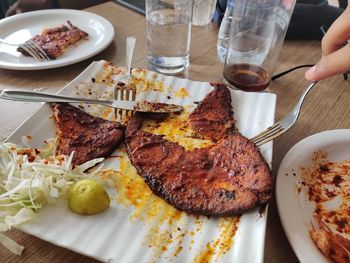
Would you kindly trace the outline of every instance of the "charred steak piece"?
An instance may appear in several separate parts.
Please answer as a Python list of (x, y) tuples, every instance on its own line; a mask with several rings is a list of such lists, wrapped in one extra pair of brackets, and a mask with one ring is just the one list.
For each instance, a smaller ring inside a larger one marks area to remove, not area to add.
[[(196, 130), (218, 141), (212, 146), (188, 151), (178, 144), (167, 140), (160, 136), (141, 130), (142, 123), (147, 118), (147, 114), (136, 114), (127, 126), (126, 135), (127, 152), (132, 163), (154, 193), (158, 195), (180, 210), (203, 215), (224, 216), (240, 214), (256, 206), (267, 203), (271, 195), (273, 184), (273, 179), (268, 166), (257, 147), (245, 137), (234, 131), (231, 106), (229, 93), (223, 90), (228, 88), (221, 86), (217, 86), (207, 96), (192, 114), (189, 121)], [(206, 120), (215, 126), (207, 125)], [(203, 116), (199, 116), (199, 112), (203, 112)], [(226, 96), (226, 99), (217, 96)], [(211, 103), (216, 106), (210, 107)], [(223, 132), (222, 127), (226, 127)]]
[(101, 118), (95, 117), (71, 105), (63, 103), (53, 103), (51, 106), (53, 110), (53, 115), (55, 119), (57, 128), (58, 146), (57, 150), (58, 154), (70, 155), (74, 150), (73, 163), (72, 161), (73, 166), (79, 165), (87, 161), (100, 157), (107, 157), (113, 152), (122, 140), (124, 136), (123, 126), (118, 123), (105, 120)]
[[(85, 32), (76, 27), (69, 21), (67, 21), (68, 26), (64, 25), (59, 26), (54, 28), (45, 29), (41, 34), (36, 35), (32, 38), (26, 42), (34, 42), (40, 46), (49, 58), (54, 59), (62, 55), (67, 47), (75, 44), (79, 41), (88, 37), (88, 33)], [(31, 56), (26, 51), (21, 48), (19, 48), (16, 50), (27, 56)]]
[(207, 138), (215, 141), (219, 139), (230, 130), (233, 130), (235, 126), (235, 122), (233, 117), (233, 113), (231, 105), (231, 96), (229, 91), (224, 84), (217, 84), (211, 83), (216, 88), (206, 96), (204, 100), (200, 102), (196, 109), (192, 112), (189, 121), (190, 125), (193, 130), (203, 135)]

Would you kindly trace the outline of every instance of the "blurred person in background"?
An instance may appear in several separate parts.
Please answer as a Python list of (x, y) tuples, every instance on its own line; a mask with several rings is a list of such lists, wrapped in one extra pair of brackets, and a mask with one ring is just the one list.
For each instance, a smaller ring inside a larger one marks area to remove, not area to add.
[(102, 3), (108, 0), (79, 0), (75, 1), (67, 0), (0, 0), (0, 19), (9, 16), (30, 11), (46, 9), (55, 8), (61, 8), (82, 9), (94, 5)]
[(1, 0), (0, 3), (0, 18), (4, 18), (5, 16), (9, 16), (29, 11), (31, 11), (43, 9), (55, 8), (59, 8), (59, 5), (58, 0), (5, 0)]
[[(339, 0), (339, 8), (329, 4), (327, 0), (297, 0), (291, 19), (286, 36), (286, 39), (295, 39), (299, 40), (303, 39), (308, 40), (312, 39), (315, 40), (319, 40), (323, 38), (323, 34), (319, 27), (323, 26), (328, 29), (334, 21), (342, 14), (348, 3), (348, 0)], [(216, 9), (214, 16), (214, 21), (220, 24), (224, 14), (226, 7), (227, 0), (217, 0), (217, 4)]]

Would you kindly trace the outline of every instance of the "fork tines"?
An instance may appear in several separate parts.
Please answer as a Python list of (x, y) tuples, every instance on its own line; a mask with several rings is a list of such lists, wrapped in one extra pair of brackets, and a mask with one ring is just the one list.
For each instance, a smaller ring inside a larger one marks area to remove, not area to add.
[(10, 46), (14, 46), (17, 47), (17, 51), (25, 54), (26, 55), (30, 56), (39, 61), (45, 60), (50, 60), (50, 58), (40, 45), (35, 42), (36, 41), (30, 40), (29, 40), (24, 43), (20, 44), (16, 44), (10, 43), (0, 38), (0, 43), (3, 44)]
[(259, 134), (252, 138), (251, 139), (252, 142), (258, 147), (270, 141), (285, 132), (285, 129), (278, 123), (277, 123), (272, 126), (268, 128)]
[(18, 47), (24, 51), (29, 55), (39, 61), (46, 60), (50, 60), (50, 59), (46, 53), (38, 44), (33, 41), (28, 41), (24, 43), (19, 45)]
[(298, 118), (300, 111), (302, 105), (306, 96), (309, 92), (316, 84), (318, 82), (311, 82), (304, 90), (295, 106), (294, 107), (292, 111), (283, 118), (277, 122), (275, 124), (251, 139), (251, 141), (257, 145), (258, 146), (260, 146), (272, 140), (285, 132), (291, 128), (296, 122)]
[[(116, 100), (120, 100), (135, 101), (136, 99), (136, 90), (134, 86), (123, 82), (119, 82), (116, 86), (115, 88), (115, 92), (114, 96)], [(128, 119), (132, 117), (133, 111), (129, 110), (119, 109), (115, 109), (115, 115), (116, 121), (125, 124), (128, 120)]]

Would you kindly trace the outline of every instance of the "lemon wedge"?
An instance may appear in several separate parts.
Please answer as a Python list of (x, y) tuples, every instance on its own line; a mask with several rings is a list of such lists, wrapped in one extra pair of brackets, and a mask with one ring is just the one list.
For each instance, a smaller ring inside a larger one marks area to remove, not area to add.
[(108, 208), (110, 204), (110, 200), (109, 196), (102, 185), (96, 181), (91, 179), (83, 179), (72, 186), (69, 192), (68, 199), (68, 204), (71, 210), (79, 214), (84, 215), (93, 215), (102, 212)]

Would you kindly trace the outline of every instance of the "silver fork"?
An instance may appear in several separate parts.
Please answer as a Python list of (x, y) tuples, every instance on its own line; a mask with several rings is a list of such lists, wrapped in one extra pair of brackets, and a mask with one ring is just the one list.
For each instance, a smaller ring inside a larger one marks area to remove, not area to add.
[(11, 46), (15, 46), (22, 50), (29, 55), (38, 61), (45, 61), (50, 60), (46, 53), (38, 44), (33, 41), (27, 41), (24, 43), (20, 44), (16, 44), (10, 43), (0, 38), (0, 43)]
[(306, 96), (309, 92), (316, 84), (318, 82), (312, 82), (306, 87), (304, 91), (300, 97), (298, 102), (297, 103), (289, 114), (277, 122), (273, 125), (269, 127), (265, 130), (254, 137), (250, 139), (253, 143), (259, 147), (260, 146), (270, 141), (284, 133), (292, 127), (296, 122), (298, 118), (300, 111), (302, 105)]
[[(115, 99), (120, 100), (136, 100), (136, 90), (134, 86), (130, 84), (131, 74), (131, 70), (132, 58), (134, 50), (136, 39), (133, 37), (127, 37), (126, 42), (126, 46), (125, 69), (125, 74), (118, 84), (117, 84), (115, 88), (114, 95)], [(132, 117), (132, 111), (128, 111), (119, 109), (115, 109), (115, 113), (116, 121), (121, 122), (127, 121), (125, 120), (126, 116)]]
[[(115, 92), (115, 99), (122, 100), (131, 101), (135, 101), (136, 99), (136, 90), (131, 85), (127, 85), (123, 83), (119, 83), (116, 87)], [(127, 118), (131, 118), (133, 113), (134, 112), (130, 110), (116, 109), (115, 108), (115, 113), (116, 121), (117, 121), (121, 123), (125, 123), (127, 122)]]

